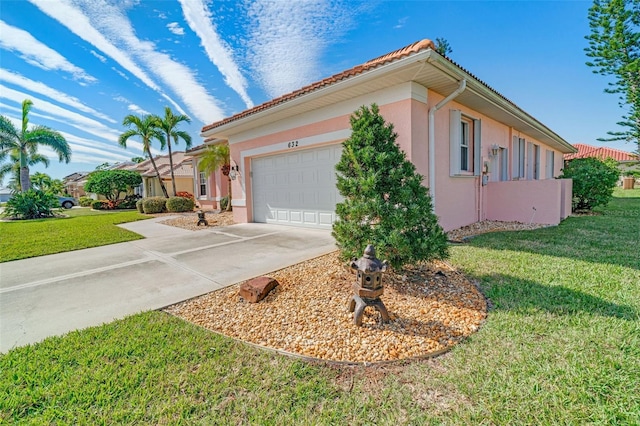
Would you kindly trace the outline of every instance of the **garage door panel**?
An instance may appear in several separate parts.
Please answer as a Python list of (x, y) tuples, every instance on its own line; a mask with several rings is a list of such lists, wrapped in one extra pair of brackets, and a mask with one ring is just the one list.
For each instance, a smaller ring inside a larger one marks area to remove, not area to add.
[(335, 165), (340, 158), (341, 144), (319, 148), (310, 149), (254, 159), (252, 161), (252, 177), (254, 221), (329, 228), (335, 219), (335, 204), (341, 198), (335, 186)]

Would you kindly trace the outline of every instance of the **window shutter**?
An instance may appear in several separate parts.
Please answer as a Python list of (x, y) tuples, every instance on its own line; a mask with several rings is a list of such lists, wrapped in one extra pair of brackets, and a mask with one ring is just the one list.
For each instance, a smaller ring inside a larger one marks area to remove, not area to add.
[(461, 111), (452, 109), (450, 112), (450, 176), (454, 176), (460, 174), (460, 149), (461, 127)]
[(517, 136), (513, 136), (512, 151), (512, 178), (516, 178), (520, 176), (520, 171), (519, 164), (520, 166), (519, 158), (520, 154), (519, 153), (519, 140)]
[(473, 146), (474, 154), (474, 176), (480, 176), (482, 171), (482, 154), (481, 131), (481, 120), (474, 120), (474, 141), (473, 139), (474, 147)]

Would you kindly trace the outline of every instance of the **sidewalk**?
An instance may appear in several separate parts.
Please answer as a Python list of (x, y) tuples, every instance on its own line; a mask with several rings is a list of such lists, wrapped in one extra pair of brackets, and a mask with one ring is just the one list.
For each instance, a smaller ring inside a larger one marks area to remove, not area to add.
[(157, 223), (164, 217), (120, 225), (147, 238), (141, 240), (9, 262), (0, 263), (0, 352), (74, 330), (101, 324), (142, 311), (157, 309), (331, 252), (337, 248), (329, 231), (262, 224), (242, 224), (199, 231), (190, 231)]

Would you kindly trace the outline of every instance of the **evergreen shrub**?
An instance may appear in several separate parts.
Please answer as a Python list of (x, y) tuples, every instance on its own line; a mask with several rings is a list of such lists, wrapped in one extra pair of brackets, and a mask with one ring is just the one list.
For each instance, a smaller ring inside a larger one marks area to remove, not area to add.
[(195, 204), (193, 199), (180, 196), (170, 197), (166, 202), (166, 208), (168, 212), (184, 212), (193, 211)]
[(571, 160), (565, 167), (562, 174), (559, 178), (570, 178), (573, 180), (572, 201), (572, 210), (591, 210), (597, 206), (606, 206), (613, 196), (613, 192), (619, 178), (620, 174), (614, 163), (610, 163), (604, 162), (596, 158), (589, 157)]
[(166, 205), (167, 199), (163, 197), (149, 197), (143, 199), (143, 210), (145, 214), (150, 214), (161, 213), (166, 211)]
[(10, 217), (17, 219), (33, 219), (51, 217), (55, 216), (53, 210), (59, 206), (58, 198), (54, 195), (40, 190), (30, 189), (28, 191), (15, 194), (6, 202), (5, 207), (4, 215)]
[(352, 134), (343, 144), (342, 155), (337, 165), (337, 187), (344, 200), (336, 206), (337, 219), (333, 226), (333, 235), (336, 240), (343, 259), (360, 257), (368, 244), (372, 244), (377, 251), (377, 258), (388, 260), (392, 267), (399, 268), (406, 264), (448, 257), (448, 248), (446, 235), (437, 220), (427, 188), (422, 185), (423, 178), (396, 143), (397, 134), (393, 130), (393, 125), (384, 121), (376, 104), (372, 104), (370, 108), (363, 106), (350, 117)]

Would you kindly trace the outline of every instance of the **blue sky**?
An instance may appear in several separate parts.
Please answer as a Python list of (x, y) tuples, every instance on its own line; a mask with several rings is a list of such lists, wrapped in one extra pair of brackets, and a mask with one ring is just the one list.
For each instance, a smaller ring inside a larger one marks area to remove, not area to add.
[[(0, 7), (0, 113), (19, 124), (21, 100), (28, 98), (34, 102), (29, 122), (48, 126), (63, 133), (72, 148), (72, 162), (61, 165), (53, 155), (49, 168), (33, 167), (58, 179), (77, 171), (90, 171), (103, 162), (115, 163), (142, 155), (139, 143), (132, 139), (126, 150), (117, 145), (117, 137), (125, 130), (120, 122), (127, 114), (162, 114), (166, 105), (189, 116), (193, 122), (181, 128), (192, 134), (194, 146), (203, 142), (198, 133), (203, 126), (422, 39), (444, 37), (453, 46), (452, 59), (572, 143), (605, 144), (595, 140), (614, 129), (622, 114), (615, 95), (604, 94), (607, 78), (595, 74), (585, 65), (588, 28), (587, 12), (592, 2), (582, 1), (371, 1), (329, 0), (321, 1), (265, 0), (227, 1), (184, 0), (143, 1), (131, 0), (2, 0)], [(632, 151), (636, 147), (626, 143), (607, 143), (611, 147)]]

